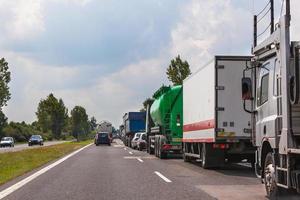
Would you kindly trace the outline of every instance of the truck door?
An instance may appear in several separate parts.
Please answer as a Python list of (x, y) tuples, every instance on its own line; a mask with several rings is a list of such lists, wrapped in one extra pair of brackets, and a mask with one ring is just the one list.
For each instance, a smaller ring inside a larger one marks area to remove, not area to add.
[(277, 113), (277, 101), (274, 89), (275, 80), (274, 78), (275, 74), (274, 69), (276, 65), (276, 59), (272, 59), (262, 65), (262, 66), (258, 72), (257, 86), (256, 103), (257, 110), (256, 127), (256, 132), (258, 133), (256, 139), (256, 144), (260, 144), (264, 138), (268, 138), (269, 141), (274, 144), (276, 144), (271, 141), (275, 141), (275, 122), (278, 116)]

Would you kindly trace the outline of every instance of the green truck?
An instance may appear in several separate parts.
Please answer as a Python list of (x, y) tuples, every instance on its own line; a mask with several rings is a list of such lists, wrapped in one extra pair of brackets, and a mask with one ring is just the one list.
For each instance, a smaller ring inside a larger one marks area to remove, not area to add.
[(183, 114), (183, 102), (182, 85), (178, 86), (163, 86), (158, 90), (154, 93), (152, 101), (149, 102), (147, 107), (146, 120), (147, 146), (147, 150), (149, 154), (153, 154), (160, 158), (167, 158), (171, 154), (182, 154), (182, 144), (183, 122), (182, 116)]

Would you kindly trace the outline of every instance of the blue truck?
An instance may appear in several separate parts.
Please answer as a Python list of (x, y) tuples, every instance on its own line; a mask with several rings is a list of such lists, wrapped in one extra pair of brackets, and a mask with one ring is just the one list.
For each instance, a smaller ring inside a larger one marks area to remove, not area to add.
[(136, 133), (139, 132), (145, 132), (145, 126), (146, 116), (146, 112), (127, 112), (129, 113), (125, 113), (123, 117), (123, 122), (125, 135), (123, 139), (124, 144), (127, 146), (131, 147), (131, 141)]

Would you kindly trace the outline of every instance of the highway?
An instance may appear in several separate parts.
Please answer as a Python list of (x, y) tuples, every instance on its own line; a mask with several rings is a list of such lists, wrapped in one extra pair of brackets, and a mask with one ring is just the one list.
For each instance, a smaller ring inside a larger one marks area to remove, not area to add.
[[(144, 199), (149, 200), (157, 199), (168, 200), (178, 199), (205, 200), (220, 199), (224, 200), (257, 199), (266, 199), (265, 194), (264, 187), (254, 175), (253, 171), (249, 167), (241, 165), (231, 165), (222, 169), (208, 170), (204, 170), (196, 163), (184, 163), (182, 159), (175, 159), (159, 160), (153, 156), (149, 156), (146, 152), (141, 152), (126, 148), (118, 141), (110, 146), (103, 145), (99, 146), (91, 145), (79, 152), (27, 183), (23, 186), (15, 191), (9, 193), (4, 199), (15, 200), (39, 200), (41, 199), (54, 200), (60, 199), (69, 200), (101, 199), (106, 200), (140, 200)], [(36, 172), (35, 171), (18, 178), (4, 185), (0, 186), (0, 200), (1, 198), (1, 192)], [(286, 199), (300, 199), (291, 196)]]
[[(15, 144), (15, 146), (13, 148), (9, 147), (4, 147), (0, 148), (0, 153), (11, 152), (20, 151), (26, 149), (35, 148), (42, 147), (38, 145), (28, 146), (28, 144), (26, 143), (24, 144)], [(46, 141), (48, 142), (44, 142), (44, 146), (49, 146), (62, 143), (67, 142), (65, 141)]]

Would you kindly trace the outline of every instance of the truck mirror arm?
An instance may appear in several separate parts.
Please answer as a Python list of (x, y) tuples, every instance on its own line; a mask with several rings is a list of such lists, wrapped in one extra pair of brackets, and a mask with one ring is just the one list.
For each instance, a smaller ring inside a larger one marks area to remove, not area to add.
[[(247, 109), (246, 106), (246, 100), (243, 100), (243, 107), (244, 111), (251, 114), (254, 114), (258, 111), (252, 111)], [(252, 101), (253, 101), (253, 98), (249, 99)]]

